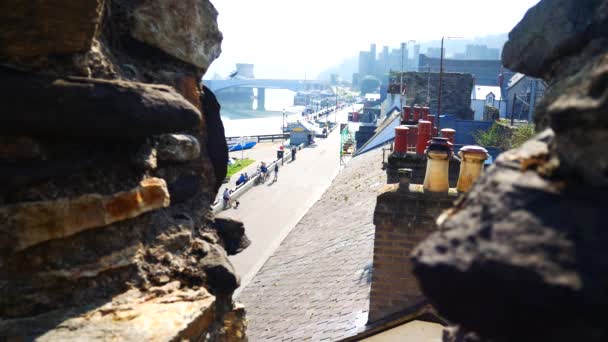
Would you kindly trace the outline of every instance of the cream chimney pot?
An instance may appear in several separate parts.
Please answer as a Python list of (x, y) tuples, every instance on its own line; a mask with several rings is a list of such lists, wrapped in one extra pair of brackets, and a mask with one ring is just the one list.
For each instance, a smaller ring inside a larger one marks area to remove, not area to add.
[(427, 167), (423, 187), (425, 191), (441, 193), (447, 193), (449, 190), (449, 180), (448, 176), (449, 168), (449, 159), (451, 158), (452, 154), (447, 138), (433, 138), (426, 150), (427, 162)]
[(470, 145), (461, 148), (458, 154), (461, 159), (461, 163), (459, 176), (457, 184), (457, 188), (458, 192), (469, 192), (473, 184), (480, 175), (482, 171), (484, 161), (488, 159), (488, 154), (486, 149), (480, 146)]

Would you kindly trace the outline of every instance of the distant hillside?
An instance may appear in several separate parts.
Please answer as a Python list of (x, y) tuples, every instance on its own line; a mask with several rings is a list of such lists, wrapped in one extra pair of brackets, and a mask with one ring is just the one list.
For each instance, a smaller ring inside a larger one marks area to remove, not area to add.
[(357, 55), (342, 61), (339, 65), (333, 66), (322, 72), (318, 75), (317, 80), (325, 80), (330, 81), (330, 74), (338, 74), (341, 79), (345, 81), (352, 81), (352, 74), (358, 71), (358, 55)]

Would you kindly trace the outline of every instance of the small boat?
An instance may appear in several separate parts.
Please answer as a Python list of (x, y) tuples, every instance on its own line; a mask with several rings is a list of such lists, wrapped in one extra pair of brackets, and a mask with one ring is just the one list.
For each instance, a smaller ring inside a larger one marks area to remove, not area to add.
[(254, 139), (256, 138), (246, 137), (230, 140), (227, 141), (228, 147), (229, 152), (244, 150), (253, 148), (257, 143), (258, 142)]

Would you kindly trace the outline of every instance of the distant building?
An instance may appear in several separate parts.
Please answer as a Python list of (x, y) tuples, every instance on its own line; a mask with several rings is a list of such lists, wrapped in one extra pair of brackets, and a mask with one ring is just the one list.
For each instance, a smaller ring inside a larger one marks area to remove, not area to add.
[[(461, 119), (470, 119), (474, 116), (471, 107), (471, 95), (473, 88), (473, 79), (470, 74), (460, 73), (443, 73), (442, 80), (441, 114), (452, 114)], [(432, 114), (436, 114), (438, 110), (438, 95), (439, 73), (415, 72), (405, 72), (402, 77), (404, 82), (405, 96), (404, 106), (416, 105), (422, 105), (429, 106)], [(401, 88), (400, 83), (401, 77), (399, 73), (392, 73), (388, 89), (390, 94), (398, 94)]]
[(489, 48), (485, 45), (470, 45), (470, 44), (466, 46), (464, 53), (459, 53), (455, 54), (454, 59), (472, 60), (496, 60), (500, 59), (500, 49), (496, 48)]
[(517, 73), (510, 78), (506, 88), (506, 116), (509, 118), (513, 117), (515, 119), (532, 121), (534, 117), (534, 108), (543, 97), (547, 87), (546, 83), (543, 80), (534, 78), (520, 73)]
[[(507, 80), (509, 79), (513, 73), (503, 68), (500, 60), (468, 60), (448, 59), (444, 58), (443, 63), (443, 72), (462, 73), (467, 73), (473, 76), (476, 85), (499, 86), (499, 76), (502, 72)], [(418, 67), (420, 71), (438, 72), (440, 71), (440, 58), (433, 58), (423, 54), (420, 57)]]
[[(440, 58), (441, 56), (441, 48), (435, 47), (428, 47), (427, 50), (426, 56), (433, 58)], [(444, 49), (443, 48), (445, 54), (445, 47)], [(445, 58), (445, 55), (444, 56)]]
[(240, 78), (247, 78), (251, 79), (255, 78), (254, 73), (254, 64), (244, 63), (238, 63), (236, 64), (237, 76)]
[(368, 51), (361, 51), (359, 55), (359, 65), (358, 72), (361, 78), (367, 75), (372, 75), (374, 72), (374, 60), (372, 60), (372, 56), (370, 52)]
[(314, 127), (310, 124), (306, 122), (302, 122), (298, 121), (299, 122), (289, 124), (287, 129), (289, 133), (290, 139), (290, 144), (293, 145), (301, 145), (299, 144), (309, 145), (314, 139), (316, 133)]
[(412, 59), (412, 64), (411, 62), (412, 69), (408, 69), (408, 71), (419, 71), (418, 67), (419, 63), (420, 51), (420, 45), (414, 45), (414, 47)]
[(370, 44), (370, 51), (360, 51), (359, 56), (357, 75), (353, 74), (353, 83), (356, 87), (366, 76), (373, 76), (378, 79), (385, 85), (388, 81), (388, 74), (392, 71), (411, 71), (416, 69), (420, 46), (415, 44), (414, 49), (414, 53), (411, 59), (408, 51), (407, 43), (401, 43), (400, 48), (391, 49), (387, 46), (383, 46), (379, 54), (377, 56), (376, 44)]
[(499, 86), (474, 86), (471, 96), (471, 108), (474, 113), (474, 120), (484, 120), (489, 119), (484, 117), (484, 114), (486, 106), (497, 109), (501, 118), (505, 118), (507, 104), (502, 97), (502, 92)]

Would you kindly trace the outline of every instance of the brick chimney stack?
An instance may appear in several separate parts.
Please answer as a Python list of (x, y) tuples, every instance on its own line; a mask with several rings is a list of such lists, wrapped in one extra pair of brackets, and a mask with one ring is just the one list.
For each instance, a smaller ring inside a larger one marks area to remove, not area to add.
[[(422, 184), (410, 184), (416, 177), (412, 169), (398, 169), (398, 184), (389, 184), (385, 186), (378, 197), (374, 215), (375, 233), (372, 281), (368, 323), (374, 323), (393, 314), (414, 310), (427, 303), (412, 272), (412, 266), (409, 256), (414, 247), (432, 232), (437, 229), (435, 221), (444, 209), (450, 208), (457, 195), (455, 190), (443, 193), (424, 192)], [(412, 152), (409, 157), (417, 156)]]

